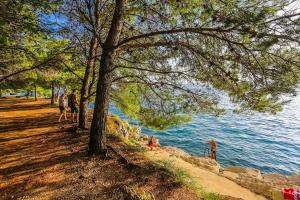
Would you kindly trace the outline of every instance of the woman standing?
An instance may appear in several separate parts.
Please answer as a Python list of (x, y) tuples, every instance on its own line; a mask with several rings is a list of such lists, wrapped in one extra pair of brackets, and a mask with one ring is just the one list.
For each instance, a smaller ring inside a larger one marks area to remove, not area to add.
[(65, 93), (61, 95), (60, 94), (59, 101), (59, 109), (61, 114), (60, 115), (58, 122), (61, 122), (61, 119), (64, 114), (65, 120), (67, 120), (66, 111), (66, 100), (65, 100), (66, 98), (66, 94)]

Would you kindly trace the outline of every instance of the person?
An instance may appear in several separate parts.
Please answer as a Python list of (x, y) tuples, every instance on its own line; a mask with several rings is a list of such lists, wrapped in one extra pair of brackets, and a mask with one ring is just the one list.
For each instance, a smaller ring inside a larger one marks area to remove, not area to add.
[(71, 109), (71, 117), (72, 123), (77, 123), (78, 121), (78, 114), (79, 110), (78, 106), (79, 104), (77, 98), (77, 90), (75, 89), (73, 89), (72, 93), (69, 98), (69, 101), (70, 105), (69, 105)]
[(59, 103), (58, 101), (59, 105), (60, 115), (58, 122), (61, 122), (61, 119), (64, 114), (65, 121), (66, 119), (67, 121), (66, 110), (66, 103), (65, 98), (66, 100), (66, 94), (64, 93), (65, 94), (61, 94), (59, 98)]
[(158, 140), (152, 135), (151, 135), (147, 145), (148, 149), (153, 150), (154, 150), (158, 147), (160, 147)]
[(216, 152), (217, 146), (216, 141), (212, 139), (213, 140), (211, 140), (208, 142), (211, 146), (211, 159), (217, 160), (216, 156)]

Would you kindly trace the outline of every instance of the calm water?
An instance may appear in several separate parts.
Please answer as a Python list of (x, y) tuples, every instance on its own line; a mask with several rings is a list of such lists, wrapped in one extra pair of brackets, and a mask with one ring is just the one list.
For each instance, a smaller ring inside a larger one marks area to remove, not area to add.
[[(218, 144), (218, 152), (217, 150), (218, 161), (224, 166), (232, 165), (253, 167), (259, 169), (265, 173), (275, 172), (274, 173), (290, 174), (296, 171), (300, 170), (300, 96), (296, 96), (285, 108), (284, 111), (276, 115), (262, 114), (256, 114), (251, 116), (247, 115), (227, 114), (221, 117), (216, 117), (208, 115), (199, 115), (194, 117), (192, 122), (181, 126), (171, 128), (163, 132), (154, 132), (143, 127), (142, 132), (148, 134), (155, 134), (162, 145), (175, 146), (183, 149), (195, 155), (203, 155), (204, 150), (207, 146), (206, 142), (212, 138), (216, 139)], [(111, 112), (119, 115), (123, 118), (126, 118), (120, 111), (111, 105)], [(135, 125), (136, 122), (129, 122)]]

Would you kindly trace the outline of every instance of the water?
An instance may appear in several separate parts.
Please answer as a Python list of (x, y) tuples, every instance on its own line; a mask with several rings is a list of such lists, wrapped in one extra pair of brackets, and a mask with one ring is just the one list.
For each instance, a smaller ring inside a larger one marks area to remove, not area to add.
[[(296, 96), (285, 108), (284, 111), (274, 116), (269, 114), (241, 115), (230, 113), (220, 117), (216, 117), (209, 115), (198, 115), (194, 117), (192, 122), (181, 126), (173, 127), (162, 132), (156, 132), (142, 127), (142, 132), (148, 135), (153, 134), (159, 139), (161, 145), (175, 146), (183, 149), (193, 154), (202, 156), (206, 147), (208, 147), (207, 141), (212, 138), (216, 139), (218, 146), (217, 157), (222, 166), (228, 166), (232, 165), (239, 166), (253, 167), (260, 170), (265, 173), (273, 173), (290, 174), (300, 170), (300, 96)], [(111, 106), (110, 111), (126, 119), (126, 118), (116, 107)], [(137, 124), (137, 122), (129, 121), (133, 124)]]

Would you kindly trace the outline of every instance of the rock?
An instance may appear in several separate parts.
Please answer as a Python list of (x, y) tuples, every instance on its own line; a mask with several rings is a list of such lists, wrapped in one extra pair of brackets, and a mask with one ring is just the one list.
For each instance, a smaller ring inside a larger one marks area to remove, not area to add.
[(136, 140), (140, 137), (141, 131), (140, 127), (132, 125), (129, 125), (127, 121), (125, 120), (123, 120), (119, 117), (115, 115), (111, 114), (108, 116), (107, 129), (109, 134), (121, 135), (127, 138), (135, 139)]
[(200, 167), (213, 172), (218, 174), (221, 168), (220, 164), (216, 161), (210, 158), (202, 157), (191, 156), (191, 157), (183, 160), (187, 160), (185, 161), (192, 163)]
[(261, 180), (262, 180), (262, 176), (260, 171), (256, 169), (252, 168), (236, 166), (228, 166), (230, 167), (226, 167), (223, 169), (224, 171), (223, 173), (227, 171), (228, 172), (230, 172), (238, 174), (242, 174), (242, 175), (254, 178)]
[(148, 141), (148, 136), (144, 134), (140, 137), (141, 142), (142, 141)]
[(227, 171), (222, 171), (221, 174), (223, 176), (232, 180), (232, 179), (235, 180), (239, 178), (239, 174), (233, 172)]
[(290, 177), (289, 176), (290, 181), (295, 185), (299, 186), (300, 189), (300, 175), (295, 175)]
[(260, 171), (255, 169), (231, 166), (232, 167), (226, 167), (221, 169), (220, 171), (220, 175), (225, 177), (235, 182), (239, 185), (250, 190), (251, 191), (255, 193), (266, 197), (270, 200), (272, 196), (271, 192), (272, 188), (270, 185), (263, 181)]
[(140, 138), (141, 132), (141, 130), (139, 126), (130, 125), (129, 136), (129, 137), (138, 140), (136, 139)]
[(268, 183), (274, 186), (277, 186), (278, 188), (282, 187), (286, 186), (285, 187), (293, 185), (291, 183), (291, 182), (287, 176), (279, 174), (266, 174), (264, 175), (263, 176), (263, 180)]
[(232, 197), (230, 196), (220, 195), (220, 198), (218, 199), (223, 200), (244, 200), (241, 198)]
[(167, 146), (163, 147), (162, 148), (162, 149), (173, 155), (181, 158), (186, 157), (186, 158), (191, 157), (191, 155), (183, 150), (179, 148), (175, 147)]
[(212, 159), (204, 157), (201, 157), (193, 156), (190, 154), (181, 149), (175, 147), (171, 147), (167, 146), (168, 147), (162, 147), (162, 149), (166, 151), (172, 155), (180, 158), (186, 161), (187, 162), (191, 163), (205, 169), (213, 172), (218, 173), (221, 167), (220, 167), (219, 163)]

